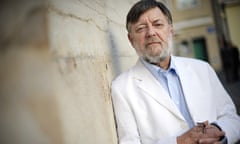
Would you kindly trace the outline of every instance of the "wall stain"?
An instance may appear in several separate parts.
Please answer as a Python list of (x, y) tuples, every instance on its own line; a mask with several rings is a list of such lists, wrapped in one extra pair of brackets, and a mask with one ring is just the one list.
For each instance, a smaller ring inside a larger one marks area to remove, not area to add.
[(101, 30), (100, 31), (106, 32), (108, 31), (102, 28), (94, 22), (94, 20), (90, 18), (86, 19), (75, 15), (70, 13), (66, 13), (62, 11), (59, 9), (55, 8), (51, 6), (49, 6), (48, 9), (49, 12), (54, 12), (60, 16), (64, 17), (71, 18), (81, 21), (88, 23), (91, 23), (95, 25), (97, 29)]
[[(117, 22), (113, 20), (109, 17), (108, 18), (107, 14), (97, 11), (95, 7), (91, 7), (91, 5), (89, 5), (85, 3), (84, 4), (85, 0), (84, 2), (80, 0), (79, 2), (90, 9), (91, 10), (96, 12), (97, 14), (102, 16), (106, 18), (108, 23), (110, 23), (110, 22), (117, 25), (121, 27), (125, 27), (125, 25)], [(98, 2), (96, 1), (95, 1), (96, 3)]]

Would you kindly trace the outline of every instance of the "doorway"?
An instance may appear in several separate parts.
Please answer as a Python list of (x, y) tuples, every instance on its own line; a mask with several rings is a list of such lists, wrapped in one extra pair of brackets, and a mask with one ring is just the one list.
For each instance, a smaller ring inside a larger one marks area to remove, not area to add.
[(201, 38), (197, 38), (193, 39), (193, 44), (194, 56), (195, 58), (203, 60), (208, 62), (208, 56), (207, 52), (206, 41), (204, 37), (199, 37)]

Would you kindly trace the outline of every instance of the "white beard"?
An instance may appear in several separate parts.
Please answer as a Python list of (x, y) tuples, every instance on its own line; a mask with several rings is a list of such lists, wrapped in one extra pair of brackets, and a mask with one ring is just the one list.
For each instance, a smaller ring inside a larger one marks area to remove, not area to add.
[(151, 63), (158, 64), (160, 62), (165, 60), (171, 53), (173, 45), (172, 39), (170, 36), (168, 39), (168, 45), (164, 45), (162, 48), (162, 49), (157, 56), (152, 56), (148, 53), (145, 53), (137, 52), (139, 56), (143, 58), (145, 60)]

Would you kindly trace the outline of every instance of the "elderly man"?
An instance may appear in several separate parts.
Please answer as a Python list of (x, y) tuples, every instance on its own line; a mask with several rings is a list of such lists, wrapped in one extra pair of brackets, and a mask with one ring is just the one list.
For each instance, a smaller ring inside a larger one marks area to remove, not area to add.
[(236, 112), (234, 104), (218, 79), (213, 69), (205, 62), (198, 60), (178, 57), (171, 55), (171, 42), (173, 35), (173, 29), (171, 13), (162, 3), (151, 0), (143, 0), (138, 2), (132, 7), (127, 16), (127, 27), (129, 40), (139, 56), (137, 64), (117, 77), (112, 83), (112, 97), (116, 119), (119, 141), (120, 144), (216, 144), (227, 143), (232, 144), (240, 138), (240, 119)]

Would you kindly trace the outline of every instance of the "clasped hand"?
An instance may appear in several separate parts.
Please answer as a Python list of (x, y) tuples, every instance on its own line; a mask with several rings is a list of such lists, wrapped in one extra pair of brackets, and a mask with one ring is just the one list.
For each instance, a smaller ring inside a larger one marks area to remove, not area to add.
[(194, 127), (189, 130), (183, 134), (181, 136), (177, 137), (177, 143), (180, 144), (221, 144), (221, 142), (219, 141), (221, 137), (225, 135), (225, 133), (224, 132), (219, 130), (218, 128), (214, 126), (209, 124), (208, 121), (206, 121), (202, 123), (199, 123)]

